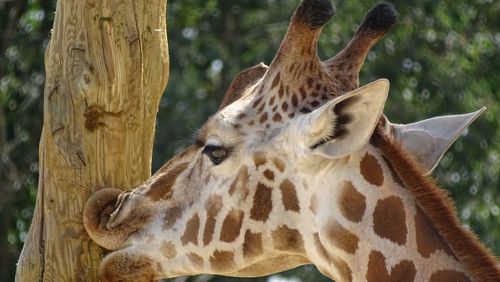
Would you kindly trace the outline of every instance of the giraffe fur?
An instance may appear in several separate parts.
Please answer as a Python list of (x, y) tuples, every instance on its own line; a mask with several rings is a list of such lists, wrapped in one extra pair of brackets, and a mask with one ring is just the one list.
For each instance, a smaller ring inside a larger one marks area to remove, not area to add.
[[(100, 190), (89, 199), (83, 217), (85, 228), (92, 239), (100, 245), (111, 250), (100, 265), (102, 281), (153, 281), (164, 278), (205, 273), (239, 277), (250, 277), (271, 274), (306, 264), (313, 264), (325, 275), (337, 281), (499, 281), (498, 263), (488, 250), (459, 224), (456, 212), (448, 206), (449, 200), (437, 186), (422, 179), (424, 173), (384, 131), (382, 111), (389, 85), (384, 79), (359, 88), (359, 71), (368, 52), (396, 23), (397, 15), (389, 4), (380, 3), (370, 11), (351, 41), (335, 58), (321, 62), (316, 53), (316, 44), (322, 28), (334, 12), (330, 0), (304, 0), (292, 17), (289, 28), (274, 59), (269, 66), (259, 65), (243, 72), (232, 83), (218, 111), (201, 127), (193, 144), (170, 160), (149, 179), (137, 187), (122, 193), (111, 189)], [(433, 193), (446, 209), (447, 223), (432, 206), (424, 191)], [(457, 231), (466, 242), (458, 242), (451, 237)], [(467, 252), (476, 254), (478, 258), (468, 257)]]

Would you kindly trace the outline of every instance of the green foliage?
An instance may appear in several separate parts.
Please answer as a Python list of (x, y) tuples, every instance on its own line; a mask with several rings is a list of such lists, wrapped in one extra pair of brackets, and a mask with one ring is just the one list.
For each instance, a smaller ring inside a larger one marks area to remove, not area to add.
[(0, 44), (0, 194), (0, 277), (6, 281), (12, 281), (19, 252), (26, 237), (33, 212), (36, 195), (36, 189), (38, 173), (38, 145), (41, 129), (41, 112), (44, 77), (43, 60), (45, 47), (48, 41), (48, 33), (52, 24), (54, 7), (52, 1), (0, 1), (0, 33), (2, 37)]
[[(385, 112), (392, 122), (406, 123), (438, 115), (471, 112), (485, 105), (489, 108), (455, 144), (442, 160), (435, 174), (441, 184), (449, 190), (456, 202), (462, 221), (473, 229), (496, 254), (500, 254), (500, 141), (500, 121), (495, 115), (500, 112), (500, 17), (500, 2), (488, 0), (423, 1), (409, 0), (394, 3), (400, 15), (400, 24), (378, 44), (369, 55), (361, 74), (361, 85), (386, 76), (391, 82), (390, 96)], [(283, 0), (170, 0), (168, 4), (168, 24), (171, 65), (170, 80), (158, 114), (154, 160), (155, 169), (188, 144), (192, 133), (214, 112), (232, 78), (243, 69), (261, 62), (270, 63), (286, 31), (289, 18), (299, 1)], [(43, 50), (46, 45), (54, 10), (54, 0), (26, 0), (20, 1), (0, 2), (0, 29), (3, 36), (0, 48), (0, 185), (2, 196), (0, 200), (0, 277), (12, 277), (15, 261), (26, 234), (35, 200), (37, 172), (37, 152), (41, 123), (41, 96), (43, 84)], [(321, 58), (326, 59), (338, 52), (350, 38), (366, 12), (374, 5), (374, 1), (356, 0), (336, 3), (337, 14), (325, 28), (319, 44)], [(304, 281), (328, 281), (310, 265), (284, 273), (281, 277), (294, 277)], [(185, 281), (237, 281), (232, 278), (203, 276), (190, 278)], [(266, 277), (251, 281), (268, 281)]]

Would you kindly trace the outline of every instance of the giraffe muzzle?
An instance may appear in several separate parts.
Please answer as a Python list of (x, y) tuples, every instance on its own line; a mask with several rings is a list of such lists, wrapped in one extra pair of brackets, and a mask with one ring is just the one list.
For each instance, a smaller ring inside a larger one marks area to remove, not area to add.
[(134, 204), (129, 202), (130, 192), (124, 192), (118, 189), (108, 188), (95, 192), (89, 199), (86, 204), (83, 215), (83, 221), (85, 229), (91, 238), (98, 244), (106, 249), (115, 250), (124, 246), (129, 236), (141, 228), (148, 216), (139, 209), (130, 207)]

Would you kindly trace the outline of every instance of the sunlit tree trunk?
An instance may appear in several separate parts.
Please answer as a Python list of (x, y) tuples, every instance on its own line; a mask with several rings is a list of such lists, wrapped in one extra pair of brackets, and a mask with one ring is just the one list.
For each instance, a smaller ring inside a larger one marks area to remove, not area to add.
[(156, 115), (160, 98), (168, 78), (168, 61), (166, 23), (166, 1), (158, 0), (67, 0), (58, 1), (52, 36), (45, 55), (46, 78), (44, 104), (43, 130), (39, 149), (40, 175), (36, 208), (26, 243), (21, 254), (17, 268), (16, 281), (95, 281), (103, 251), (89, 239), (82, 225), (82, 210), (87, 199), (95, 191), (103, 187), (131, 188), (150, 177), (152, 150)]

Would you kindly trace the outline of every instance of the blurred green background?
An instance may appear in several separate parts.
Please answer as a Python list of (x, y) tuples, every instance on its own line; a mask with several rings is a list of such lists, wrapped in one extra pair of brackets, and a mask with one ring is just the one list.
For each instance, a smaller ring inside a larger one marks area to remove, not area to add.
[[(475, 231), (496, 254), (500, 255), (500, 134), (498, 113), (500, 115), (500, 0), (455, 0), (451, 1), (409, 0), (392, 2), (400, 15), (400, 24), (375, 47), (368, 57), (361, 74), (361, 85), (382, 77), (391, 80), (391, 90), (385, 112), (392, 122), (406, 123), (438, 115), (471, 112), (485, 105), (489, 108), (454, 145), (442, 160), (434, 174), (442, 185), (450, 191), (457, 204), (461, 221)], [(173, 155), (187, 145), (193, 132), (217, 109), (218, 103), (234, 75), (243, 69), (260, 62), (270, 63), (286, 30), (289, 19), (299, 0), (168, 0), (168, 32), (171, 61), (170, 81), (161, 102), (158, 117), (153, 167), (154, 171)], [(16, 262), (28, 230), (36, 197), (38, 170), (38, 143), (41, 130), (44, 75), (43, 57), (50, 35), (55, 9), (55, 0), (0, 0), (0, 167), (0, 281), (12, 281)], [(324, 30), (319, 44), (320, 57), (324, 59), (332, 56), (344, 46), (375, 1), (350, 0), (335, 2), (337, 13)], [(252, 281), (311, 281), (328, 281), (310, 265), (269, 278), (259, 278)], [(233, 278), (201, 276), (189, 278), (179, 278), (174, 281), (237, 281)]]

